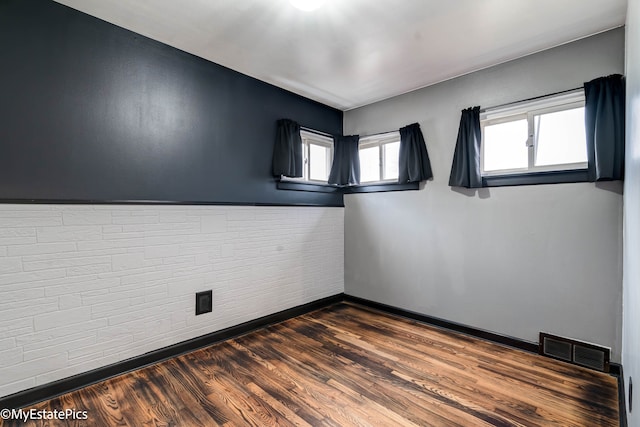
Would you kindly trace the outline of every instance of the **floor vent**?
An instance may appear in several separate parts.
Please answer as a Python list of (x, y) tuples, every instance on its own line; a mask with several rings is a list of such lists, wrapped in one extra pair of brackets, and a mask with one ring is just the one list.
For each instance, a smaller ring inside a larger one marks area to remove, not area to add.
[(541, 332), (539, 337), (540, 349), (540, 354), (571, 363), (604, 372), (609, 372), (610, 349), (592, 344), (578, 341)]

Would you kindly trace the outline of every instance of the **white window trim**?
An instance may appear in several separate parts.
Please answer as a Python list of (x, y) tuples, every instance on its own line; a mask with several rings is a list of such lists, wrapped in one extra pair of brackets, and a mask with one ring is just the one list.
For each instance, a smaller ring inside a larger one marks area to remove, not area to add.
[[(386, 159), (385, 159), (383, 147), (385, 144), (399, 142), (400, 140), (400, 135), (399, 131), (386, 132), (387, 133), (362, 137), (359, 142), (359, 150), (375, 147), (379, 147), (379, 177), (383, 178), (384, 172)], [(360, 185), (373, 185), (380, 184), (397, 183), (397, 178), (392, 178), (390, 179), (382, 179), (375, 181), (361, 181)]]
[(330, 171), (334, 154), (333, 139), (328, 136), (320, 135), (316, 133), (303, 130), (300, 130), (300, 134), (302, 141), (303, 171), (303, 176), (297, 178), (281, 176), (281, 181), (285, 181), (323, 185), (328, 185), (328, 181), (316, 180), (310, 179), (310, 175), (309, 148), (310, 144), (322, 146), (329, 148), (327, 160), (327, 170)]
[(482, 142), (484, 140), (485, 126), (508, 122), (523, 119), (527, 119), (529, 129), (526, 144), (528, 148), (528, 167), (524, 168), (507, 169), (484, 171), (485, 147), (481, 142), (481, 175), (488, 177), (540, 172), (579, 170), (587, 168), (587, 162), (539, 166), (535, 166), (535, 156), (536, 150), (534, 126), (534, 116), (536, 115), (584, 107), (585, 103), (585, 97), (583, 88), (558, 95), (552, 95), (534, 100), (518, 102), (507, 106), (488, 109), (480, 114)]

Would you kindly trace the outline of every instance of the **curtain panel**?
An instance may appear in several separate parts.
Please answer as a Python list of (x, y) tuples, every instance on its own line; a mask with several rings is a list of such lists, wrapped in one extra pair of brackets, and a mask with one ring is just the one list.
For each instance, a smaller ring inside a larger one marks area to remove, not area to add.
[(329, 184), (342, 186), (357, 185), (360, 183), (359, 141), (359, 135), (352, 135), (350, 136), (334, 136), (334, 154), (333, 161), (328, 181)]
[(399, 174), (398, 183), (417, 182), (424, 181), (433, 177), (431, 166), (424, 138), (418, 122), (399, 129), (400, 135), (399, 162)]
[(584, 83), (585, 99), (585, 120), (588, 166), (588, 178), (590, 182), (609, 180), (623, 180), (624, 172), (625, 109), (625, 81), (622, 75), (617, 74), (595, 79), (589, 82)]
[(277, 123), (276, 139), (274, 149), (272, 162), (273, 172), (273, 176), (282, 176), (295, 178), (303, 176), (303, 167), (302, 140), (300, 134), (300, 125), (292, 120), (286, 119), (279, 119)]
[(482, 180), (480, 168), (480, 150), (481, 138), (480, 115), (480, 107), (476, 106), (462, 111), (455, 150), (452, 167), (449, 180), (449, 186), (453, 186), (471, 188), (478, 188), (482, 187)]

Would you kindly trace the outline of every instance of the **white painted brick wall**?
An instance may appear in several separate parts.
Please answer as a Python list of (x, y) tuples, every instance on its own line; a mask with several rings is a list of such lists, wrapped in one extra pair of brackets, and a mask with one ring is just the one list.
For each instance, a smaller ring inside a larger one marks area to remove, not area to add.
[[(343, 208), (287, 207), (62, 205), (0, 205), (0, 397), (96, 368), (208, 333), (344, 291)], [(195, 292), (213, 289), (214, 307), (212, 313), (195, 317)]]

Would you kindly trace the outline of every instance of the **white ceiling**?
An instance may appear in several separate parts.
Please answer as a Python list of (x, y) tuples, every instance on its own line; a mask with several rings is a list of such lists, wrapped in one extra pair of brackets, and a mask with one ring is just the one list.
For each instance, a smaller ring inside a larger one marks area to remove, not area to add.
[(624, 25), (627, 0), (327, 0), (324, 6), (313, 12), (304, 12), (294, 8), (284, 0), (56, 0), (60, 3), (269, 83), (343, 110), (351, 109), (590, 35)]

